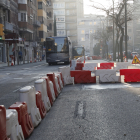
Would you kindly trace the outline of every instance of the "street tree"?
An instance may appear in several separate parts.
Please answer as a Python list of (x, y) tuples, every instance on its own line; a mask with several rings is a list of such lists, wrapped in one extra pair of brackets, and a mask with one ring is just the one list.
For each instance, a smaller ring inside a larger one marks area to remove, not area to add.
[(109, 18), (113, 21), (116, 27), (117, 36), (116, 41), (115, 51), (113, 51), (113, 55), (115, 55), (115, 60), (116, 58), (116, 46), (120, 45), (119, 46), (120, 55), (121, 59), (121, 62), (123, 62), (123, 41), (124, 35), (125, 21), (126, 21), (127, 22), (132, 20), (133, 19), (137, 18), (137, 15), (134, 15), (135, 10), (137, 10), (140, 5), (139, 6), (138, 0), (134, 0), (134, 3), (136, 4), (131, 3), (127, 3), (127, 19), (125, 20), (125, 4), (126, 4), (125, 1), (128, 2), (131, 0), (112, 0), (112, 4), (111, 4), (108, 6), (101, 5), (103, 4), (101, 3), (95, 2), (95, 0), (90, 0), (92, 3), (91, 7), (92, 6), (94, 8), (105, 12), (105, 13), (108, 17)]

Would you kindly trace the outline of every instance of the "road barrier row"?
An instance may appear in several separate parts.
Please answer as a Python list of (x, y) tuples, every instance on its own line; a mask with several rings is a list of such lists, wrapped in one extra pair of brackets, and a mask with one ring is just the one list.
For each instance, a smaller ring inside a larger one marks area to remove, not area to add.
[[(41, 121), (46, 115), (46, 114), (51, 108), (52, 107), (55, 100), (58, 96), (63, 88), (64, 84), (64, 78), (61, 72), (56, 72), (58, 73), (47, 73), (45, 77), (42, 77), (34, 82), (34, 86), (26, 86), (20, 89), (19, 92), (20, 96), (19, 100), (20, 101), (13, 104), (7, 109), (2, 105), (0, 105), (0, 140), (23, 140), (29, 137), (33, 131), (35, 127), (37, 127)], [(70, 72), (70, 68), (69, 66), (69, 70)], [(65, 84), (67, 83), (66, 81)]]

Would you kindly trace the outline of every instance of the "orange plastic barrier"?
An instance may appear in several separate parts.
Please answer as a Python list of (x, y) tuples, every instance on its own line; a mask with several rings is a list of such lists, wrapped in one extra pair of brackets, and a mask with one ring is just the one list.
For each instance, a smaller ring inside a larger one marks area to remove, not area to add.
[(100, 67), (97, 67), (97, 69), (111, 69), (111, 67), (114, 67), (114, 63), (100, 63)]
[(10, 140), (10, 138), (7, 138), (6, 133), (6, 110), (4, 106), (2, 105), (0, 105), (0, 140)]
[(120, 69), (120, 75), (124, 75), (124, 81), (127, 82), (140, 82), (140, 69)]
[(10, 106), (9, 109), (16, 109), (16, 110), (18, 113), (18, 120), (20, 125), (21, 125), (24, 137), (26, 138), (30, 136), (30, 135), (34, 129), (32, 121), (30, 116), (27, 111), (27, 104), (24, 102), (16, 102), (16, 103)]
[(47, 75), (52, 82), (54, 87), (55, 97), (57, 98), (58, 95), (57, 88), (55, 81), (55, 74), (53, 73), (48, 73)]
[(42, 119), (45, 117), (46, 113), (45, 105), (43, 101), (42, 100), (42, 95), (40, 91), (39, 91), (37, 92), (36, 93), (36, 105), (39, 109), (40, 113)]
[(76, 68), (75, 66), (75, 70), (82, 70), (82, 67), (84, 67), (84, 63), (77, 63)]
[(74, 78), (74, 80), (75, 84), (82, 83), (96, 83), (96, 76), (92, 77), (91, 76), (91, 71), (78, 70), (76, 71), (71, 71), (70, 73), (72, 78), (73, 76)]
[(45, 76), (46, 77), (41, 77), (41, 78), (46, 80), (46, 84), (47, 94), (49, 98), (51, 105), (52, 107), (53, 103), (53, 100), (50, 87), (49, 85), (49, 81), (50, 81), (49, 77)]

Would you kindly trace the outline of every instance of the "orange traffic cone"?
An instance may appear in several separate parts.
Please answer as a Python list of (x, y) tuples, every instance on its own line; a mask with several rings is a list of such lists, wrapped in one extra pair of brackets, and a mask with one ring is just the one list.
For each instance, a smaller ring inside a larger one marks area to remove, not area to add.
[(34, 61), (35, 63), (36, 61), (36, 57)]
[(30, 63), (32, 63), (32, 60), (30, 56)]
[(12, 57), (11, 66), (14, 66), (13, 58)]
[(125, 62), (127, 62), (126, 57), (125, 55)]

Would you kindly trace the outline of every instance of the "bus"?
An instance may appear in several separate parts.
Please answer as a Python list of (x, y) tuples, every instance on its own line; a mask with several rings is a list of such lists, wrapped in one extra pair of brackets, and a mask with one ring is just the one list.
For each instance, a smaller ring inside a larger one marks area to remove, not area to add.
[(85, 48), (81, 46), (76, 46), (72, 47), (72, 58), (74, 59), (78, 59), (76, 58), (81, 57), (85, 55)]
[(70, 38), (66, 36), (62, 37), (47, 37), (45, 42), (44, 43), (44, 44), (46, 48), (46, 61), (49, 65), (53, 64), (57, 64), (59, 62), (64, 62), (65, 64), (69, 64), (71, 59), (72, 59), (72, 44)]

